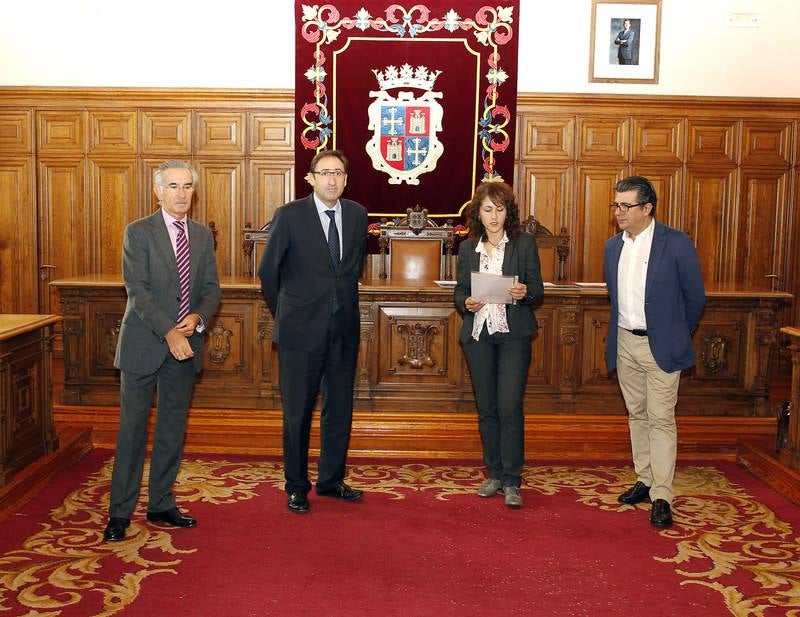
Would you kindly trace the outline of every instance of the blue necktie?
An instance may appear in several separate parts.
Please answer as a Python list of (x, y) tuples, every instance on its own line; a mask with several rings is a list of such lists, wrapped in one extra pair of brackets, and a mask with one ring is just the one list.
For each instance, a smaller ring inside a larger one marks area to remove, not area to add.
[(328, 229), (327, 239), (329, 252), (334, 268), (338, 267), (340, 260), (340, 243), (338, 231), (335, 220), (336, 210), (326, 210), (325, 213), (330, 219), (330, 223)]

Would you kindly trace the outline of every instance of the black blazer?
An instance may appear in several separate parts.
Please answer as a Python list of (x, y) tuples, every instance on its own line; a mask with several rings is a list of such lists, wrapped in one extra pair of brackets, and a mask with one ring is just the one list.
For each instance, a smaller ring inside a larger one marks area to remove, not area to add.
[[(528, 290), (526, 296), (515, 304), (506, 304), (506, 312), (510, 335), (517, 337), (530, 337), (537, 331), (538, 325), (531, 305), (540, 304), (544, 297), (544, 289), (541, 276), (538, 252), (533, 236), (523, 232), (514, 239), (510, 238), (505, 250), (502, 271), (504, 275), (517, 275), (519, 282), (526, 283)], [(470, 238), (462, 242), (459, 249), (457, 272), (457, 283), (454, 295), (455, 305), (464, 317), (460, 333), (461, 343), (467, 343), (471, 338), (475, 314), (466, 310), (465, 301), (471, 294), (471, 272), (479, 271), (479, 254), (475, 250), (477, 244), (476, 240)]]
[(273, 218), (269, 238), (259, 268), (262, 292), (272, 312), (275, 322), (272, 339), (278, 346), (311, 352), (323, 344), (330, 320), (334, 293), (339, 310), (336, 314), (341, 323), (343, 339), (346, 344), (358, 345), (360, 330), (358, 299), (358, 283), (365, 256), (367, 236), (367, 211), (361, 204), (345, 199), (340, 199), (342, 210), (342, 258), (338, 267), (334, 269), (329, 255), (327, 242), (312, 194), (305, 198), (288, 203), (277, 210)]

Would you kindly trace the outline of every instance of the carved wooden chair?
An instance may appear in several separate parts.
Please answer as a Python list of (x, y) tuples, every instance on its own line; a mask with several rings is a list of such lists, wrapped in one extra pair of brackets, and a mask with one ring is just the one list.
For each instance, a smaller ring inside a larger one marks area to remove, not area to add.
[(255, 276), (256, 270), (256, 263), (264, 249), (269, 238), (272, 220), (270, 220), (258, 229), (253, 229), (248, 221), (242, 231), (243, 236), (242, 247), (244, 255), (244, 266), (245, 276)]
[(383, 279), (422, 280), (452, 280), (454, 275), (452, 271), (452, 260), (454, 241), (452, 221), (448, 220), (444, 225), (440, 226), (427, 217), (427, 210), (417, 205), (413, 208), (408, 208), (406, 217), (399, 217), (390, 221), (383, 219), (379, 225), (380, 233), (378, 237), (379, 255), (379, 277)]
[(566, 228), (562, 226), (560, 234), (556, 235), (542, 225), (531, 215), (522, 222), (522, 229), (534, 236), (539, 249), (553, 249), (556, 253), (558, 263), (557, 270), (557, 280), (562, 281), (566, 279), (566, 265), (570, 247), (570, 238)]

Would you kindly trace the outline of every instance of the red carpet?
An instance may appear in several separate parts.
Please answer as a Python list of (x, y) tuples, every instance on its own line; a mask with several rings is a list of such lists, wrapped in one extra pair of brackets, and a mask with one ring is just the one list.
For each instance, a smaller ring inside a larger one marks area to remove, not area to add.
[(800, 510), (732, 464), (681, 466), (676, 477), (675, 527), (660, 532), (648, 526), (648, 506), (618, 506), (615, 496), (634, 479), (625, 466), (534, 465), (526, 471), (522, 510), (508, 510), (500, 497), (482, 501), (473, 494), (483, 474), (477, 464), (356, 462), (348, 474), (352, 484), (368, 491), (361, 503), (345, 503), (311, 494), (311, 512), (301, 517), (286, 511), (280, 462), (207, 455), (187, 458), (181, 470), (179, 503), (200, 521), (196, 529), (180, 530), (150, 526), (138, 511), (125, 542), (109, 545), (102, 542), (112, 452), (96, 450), (4, 523), (0, 545), (0, 616), (174, 615), (215, 616), (307, 615), (312, 616), (458, 616), (531, 615), (538, 616), (644, 614), (649, 616), (786, 615), (800, 611)]

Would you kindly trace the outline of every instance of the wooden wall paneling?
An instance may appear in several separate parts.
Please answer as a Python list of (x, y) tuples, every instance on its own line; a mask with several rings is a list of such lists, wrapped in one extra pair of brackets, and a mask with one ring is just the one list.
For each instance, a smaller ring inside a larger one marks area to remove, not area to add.
[(121, 273), (122, 245), (123, 232), (126, 225), (140, 217), (137, 185), (137, 165), (134, 157), (126, 160), (114, 159), (91, 158), (89, 162), (89, 178), (90, 194), (88, 219), (90, 224), (89, 233), (92, 255), (92, 273)]
[(245, 113), (198, 111), (195, 115), (196, 119), (196, 144), (195, 155), (200, 157), (213, 156), (244, 156), (245, 150), (245, 135), (246, 117)]
[[(568, 233), (573, 233), (575, 226), (573, 182), (574, 184), (574, 164), (567, 162), (561, 163), (525, 162), (518, 166), (518, 176), (516, 187), (517, 196), (520, 206), (520, 217), (524, 219), (531, 214), (544, 226), (556, 235), (563, 225), (567, 228)], [(539, 247), (543, 280), (553, 282), (558, 278), (558, 260), (554, 249), (543, 249)], [(566, 278), (570, 279), (576, 259), (575, 251), (571, 249), (566, 270)]]
[(734, 207), (735, 201), (737, 169), (728, 168), (691, 168), (687, 169), (686, 198), (684, 217), (685, 231), (693, 238), (698, 251), (703, 279), (706, 283), (728, 283), (734, 278), (734, 272), (735, 238), (731, 232), (731, 227), (736, 218)]
[(164, 110), (142, 109), (140, 113), (141, 141), (141, 153), (146, 156), (162, 157), (162, 161), (168, 158), (188, 159), (192, 150), (192, 110)]
[(652, 163), (678, 165), (685, 161), (685, 143), (686, 121), (681, 118), (664, 118), (634, 117), (632, 123), (633, 132), (632, 145), (632, 162), (637, 163)]
[(765, 275), (772, 274), (779, 275), (782, 284), (786, 274), (784, 267), (789, 232), (788, 193), (789, 171), (781, 173), (774, 170), (755, 170), (743, 169), (741, 173), (739, 215), (737, 234), (735, 265), (736, 281), (757, 288), (770, 288), (770, 281)]
[(626, 175), (628, 166), (579, 165), (577, 169), (578, 180), (576, 234), (572, 245), (580, 261), (577, 265), (573, 278), (578, 281), (591, 282), (603, 282), (603, 261), (604, 247), (607, 240), (618, 231), (614, 218), (609, 206), (614, 196), (616, 183)]
[[(31, 156), (13, 156), (1, 155), (0, 160), (0, 314), (38, 313), (39, 307), (37, 235), (37, 215), (36, 211), (34, 165)], [(0, 117), (0, 134), (5, 119)], [(23, 138), (16, 143), (25, 143)]]
[(88, 151), (90, 155), (119, 155), (136, 156), (138, 149), (137, 114), (135, 110), (127, 111), (108, 111), (94, 110), (89, 112), (89, 124), (90, 130)]
[(711, 164), (734, 165), (738, 163), (738, 122), (734, 119), (702, 120), (689, 118), (688, 123), (687, 156), (687, 162), (692, 165)]
[(43, 268), (40, 283), (40, 313), (62, 313), (57, 292), (48, 288), (49, 281), (62, 278), (83, 275), (91, 272), (92, 265), (90, 247), (90, 226), (85, 203), (86, 162), (84, 156), (54, 158), (46, 157), (38, 159), (39, 255), (39, 265)]
[(608, 164), (628, 161), (630, 150), (630, 120), (626, 117), (593, 117), (588, 113), (578, 117), (578, 161), (601, 161)]
[(632, 169), (632, 174), (641, 175), (649, 179), (655, 190), (658, 199), (655, 215), (659, 221), (679, 229), (683, 229), (683, 214), (682, 210), (683, 198), (683, 166), (668, 166), (649, 163), (651, 164), (633, 164)]
[(556, 366), (560, 359), (554, 357), (555, 347), (555, 340), (557, 324), (556, 308), (551, 306), (540, 306), (535, 309), (535, 314), (539, 328), (531, 341), (532, 352), (526, 385), (527, 390), (530, 385), (544, 386), (549, 385), (553, 387), (553, 393), (557, 392), (558, 384)]
[(288, 109), (282, 112), (248, 112), (248, 122), (250, 130), (250, 135), (248, 152), (249, 156), (270, 156), (283, 153), (293, 160), (294, 144), (294, 109)]
[(621, 394), (618, 389), (616, 373), (610, 374), (605, 356), (605, 352), (609, 318), (610, 314), (606, 307), (587, 307), (581, 314), (582, 341), (584, 348), (580, 354), (581, 368), (579, 379), (580, 391), (596, 391), (612, 393), (621, 397)]
[[(284, 157), (279, 160), (267, 159), (249, 159), (248, 164), (247, 187), (248, 195), (243, 223), (257, 229), (272, 220), (276, 209), (294, 198), (294, 171), (293, 158)], [(255, 271), (260, 260), (264, 245), (256, 244), (254, 253)], [(239, 242), (243, 238), (240, 231)]]
[(790, 120), (775, 122), (744, 120), (742, 124), (742, 149), (741, 162), (742, 166), (790, 167), (792, 163), (792, 142), (793, 124)]
[(0, 151), (5, 155), (13, 153), (23, 153), (30, 154), (33, 150), (33, 137), (34, 133), (32, 124), (33, 118), (31, 110), (5, 110), (0, 113)]
[(85, 111), (38, 111), (36, 115), (37, 121), (37, 153), (41, 155), (64, 154), (72, 155), (85, 153), (86, 147), (85, 124)]
[(518, 133), (520, 146), (519, 158), (526, 160), (573, 160), (575, 156), (575, 128), (576, 120), (574, 116), (544, 116), (536, 114), (522, 114), (520, 118), (521, 129)]
[(217, 264), (220, 275), (240, 275), (244, 272), (241, 229), (244, 225), (244, 161), (232, 159), (230, 160), (195, 160), (194, 164), (200, 178), (193, 214), (193, 218), (207, 225), (213, 220), (218, 231), (217, 238)]

